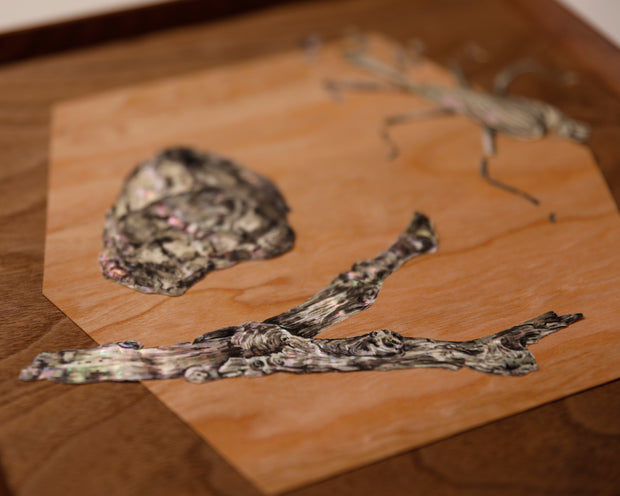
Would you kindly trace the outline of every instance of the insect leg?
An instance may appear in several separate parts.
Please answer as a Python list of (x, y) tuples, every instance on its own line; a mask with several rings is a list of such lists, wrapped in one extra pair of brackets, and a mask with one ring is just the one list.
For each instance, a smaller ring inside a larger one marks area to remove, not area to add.
[(301, 39), (301, 46), (305, 56), (306, 60), (309, 64), (313, 64), (317, 62), (323, 45), (323, 41), (319, 35), (315, 34), (310, 34)]
[(342, 91), (358, 91), (381, 92), (385, 91), (390, 92), (400, 92), (401, 90), (391, 85), (373, 81), (359, 81), (327, 79), (324, 82), (324, 88), (335, 101), (342, 101)]
[(557, 72), (531, 59), (524, 59), (513, 63), (504, 68), (494, 79), (493, 88), (494, 93), (502, 96), (508, 94), (510, 85), (519, 77), (526, 74), (538, 74), (550, 78), (563, 84), (575, 84), (577, 76), (573, 73), (569, 72)]
[(409, 69), (414, 68), (423, 62), (426, 52), (426, 46), (420, 39), (414, 38), (409, 40), (403, 45), (398, 45), (395, 52), (395, 67), (404, 74)]
[(493, 129), (485, 126), (484, 128), (483, 126), (482, 143), (484, 156), (487, 157), (492, 156), (496, 154), (496, 131)]
[(474, 61), (478, 63), (483, 63), (488, 59), (488, 55), (487, 51), (474, 42), (468, 42), (457, 57), (450, 61), (447, 65), (447, 67), (455, 78), (459, 86), (463, 88), (471, 88), (471, 85), (462, 68), (462, 63), (465, 59)]
[(469, 82), (466, 77), (461, 65), (456, 61), (451, 61), (448, 66), (452, 74), (456, 80), (459, 86), (465, 88), (470, 88), (471, 86)]
[(389, 131), (392, 126), (403, 124), (416, 120), (425, 119), (444, 116), (453, 115), (453, 111), (438, 107), (439, 108), (426, 109), (408, 113), (394, 115), (387, 117), (379, 131), (380, 136), (386, 143), (389, 148), (388, 155), (389, 159), (392, 160), (396, 158), (400, 153), (397, 145), (391, 136)]
[(488, 158), (496, 153), (496, 131), (488, 127), (483, 127), (483, 155), (480, 162), (480, 176), (493, 186), (523, 198), (535, 205), (540, 203), (538, 199), (528, 193), (508, 184), (502, 182), (490, 176), (488, 168)]
[(344, 38), (344, 45), (346, 51), (351, 51), (363, 53), (367, 52), (369, 48), (369, 39), (358, 27), (354, 26), (349, 26), (345, 29)]

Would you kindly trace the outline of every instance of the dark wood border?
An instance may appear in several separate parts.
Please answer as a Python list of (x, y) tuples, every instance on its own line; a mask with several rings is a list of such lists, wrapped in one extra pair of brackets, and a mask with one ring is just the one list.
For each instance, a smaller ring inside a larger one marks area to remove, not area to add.
[[(620, 92), (613, 90), (605, 71), (620, 60), (620, 53), (579, 21), (550, 0), (348, 0), (316, 1), (282, 6), (242, 18), (223, 22), (166, 32), (134, 40), (129, 37), (159, 29), (183, 25), (180, 13), (160, 14), (158, 24), (125, 11), (97, 37), (88, 32), (97, 28), (76, 22), (73, 35), (57, 31), (64, 45), (31, 31), (20, 54), (7, 58), (1, 34), (0, 50), (9, 61), (86, 46), (84, 39), (92, 35), (91, 43), (126, 39), (119, 43), (0, 68), (0, 142), (4, 160), (0, 170), (0, 259), (11, 261), (0, 265), (0, 306), (2, 341), (0, 364), (0, 495), (116, 494), (121, 496), (186, 494), (259, 496), (257, 490), (141, 384), (99, 384), (81, 388), (52, 384), (19, 383), (17, 373), (40, 351), (93, 346), (92, 340), (41, 295), (50, 107), (59, 101), (265, 55), (297, 46), (301, 35), (316, 32), (327, 38), (342, 35), (343, 21), (388, 34), (402, 41), (414, 35), (428, 42), (430, 56), (443, 64), (458, 55), (463, 43), (473, 40), (490, 50), (488, 64), (471, 63), (464, 68), (473, 82), (487, 88), (496, 72), (516, 57), (537, 57), (541, 63), (577, 72), (582, 78), (577, 88), (562, 88), (541, 78), (521, 78), (517, 92), (553, 103), (572, 116), (592, 122), (593, 133), (589, 145), (620, 203)], [(349, 496), (435, 494), (447, 496), (490, 496), (616, 494), (620, 476), (617, 460), (620, 449), (620, 384), (618, 380), (316, 483), (290, 492), (286, 496)], [(203, 0), (211, 9), (204, 19), (185, 13), (186, 24), (214, 19), (217, 0)], [(283, 2), (239, 2), (233, 7), (272, 6)], [(556, 22), (548, 31), (544, 22)]]
[(555, 1), (544, 1), (534, 2), (530, 0), (513, 0), (516, 5), (532, 23), (540, 27), (540, 32), (559, 43), (582, 63), (584, 67), (596, 74), (616, 93), (620, 93), (620, 65), (609, 62), (617, 59), (620, 55), (620, 50), (610, 41), (574, 13)]
[(249, 11), (285, 3), (290, 3), (296, 0), (175, 0), (168, 3), (152, 5), (114, 12), (47, 25), (28, 28), (0, 34), (0, 64), (73, 49), (86, 47), (105, 42), (137, 36), (164, 29), (194, 24), (241, 14)]

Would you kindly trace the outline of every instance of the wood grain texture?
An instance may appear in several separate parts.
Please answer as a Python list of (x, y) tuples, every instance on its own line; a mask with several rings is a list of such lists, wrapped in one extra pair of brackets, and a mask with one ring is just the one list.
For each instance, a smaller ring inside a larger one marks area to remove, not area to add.
[[(476, 82), (485, 85), (504, 63), (526, 55), (583, 73), (578, 92), (529, 78), (518, 81), (517, 91), (555, 103), (571, 115), (591, 122), (594, 130), (590, 146), (619, 200), (617, 140), (620, 136), (618, 95), (605, 86), (592, 68), (588, 70), (578, 55), (566, 56), (556, 38), (549, 38), (508, 2), (477, 2), (474, 9), (466, 2), (384, 2), (364, 1), (287, 7), (231, 21), (165, 33), (119, 44), (5, 67), (0, 72), (1, 106), (0, 137), (4, 160), (0, 172), (2, 257), (0, 261), (2, 328), (0, 459), (8, 492), (19, 494), (64, 494), (79, 487), (87, 494), (252, 494), (252, 488), (186, 426), (139, 385), (98, 385), (74, 393), (62, 385), (17, 383), (17, 372), (40, 350), (92, 346), (93, 342), (41, 295), (50, 103), (120, 86), (178, 74), (295, 47), (300, 37), (311, 31), (330, 36), (340, 35), (343, 25), (351, 23), (389, 33), (403, 40), (413, 33), (427, 40), (432, 56), (444, 61), (454, 56), (463, 42), (473, 39), (492, 51), (488, 65), (465, 67)], [(580, 494), (613, 494), (620, 483), (617, 468), (618, 433), (619, 385), (615, 382), (343, 475), (290, 494), (374, 494), (389, 490), (394, 494), (528, 494), (541, 495)], [(514, 452), (525, 453), (515, 465)]]
[(245, 13), (254, 10), (283, 3), (291, 3), (291, 0), (237, 0), (233, 2), (217, 0), (170, 0), (166, 2), (137, 7), (121, 11), (112, 12), (22, 29), (10, 32), (0, 33), (0, 63), (6, 63), (68, 50), (78, 47), (85, 47), (110, 41), (134, 37), (163, 29), (199, 23)]
[[(614, 248), (620, 243), (620, 216), (586, 147), (553, 138), (527, 143), (500, 136), (494, 174), (542, 199), (541, 208), (488, 186), (478, 175), (479, 129), (463, 118), (447, 118), (404, 126), (392, 132), (403, 152), (391, 163), (376, 130), (385, 116), (429, 107), (426, 102), (403, 95), (347, 95), (340, 105), (332, 100), (321, 84), (327, 76), (349, 79), (364, 76), (341, 58), (342, 45), (324, 47), (317, 62), (309, 65), (301, 50), (59, 104), (53, 113), (43, 293), (100, 344), (133, 338), (149, 346), (188, 342), (202, 333), (251, 320), (261, 321), (302, 302), (355, 261), (368, 258), (391, 244), (415, 209), (430, 213), (440, 236), (439, 253), (406, 265), (387, 280), (374, 307), (321, 334), (325, 338), (351, 337), (382, 327), (410, 336), (463, 341), (494, 333), (552, 309), (564, 313), (583, 312), (587, 320), (535, 346), (541, 371), (517, 381), (463, 371), (457, 375), (435, 370), (312, 376), (274, 376), (256, 380), (231, 380), (199, 387), (181, 381), (149, 382), (148, 387), (265, 493), (290, 489), (618, 377), (619, 343), (614, 337), (617, 309), (600, 297), (619, 298), (620, 264)], [(96, 262), (101, 244), (102, 221), (123, 180), (141, 158), (173, 144), (187, 144), (232, 158), (277, 183), (291, 208), (290, 222), (298, 234), (295, 248), (287, 255), (212, 273), (181, 298), (141, 294), (104, 279)], [(452, 85), (450, 74), (428, 62), (415, 68), (415, 78), (436, 84)], [(390, 55), (396, 46), (376, 36), (370, 41), (371, 50)], [(548, 222), (548, 209), (557, 215), (557, 224)]]

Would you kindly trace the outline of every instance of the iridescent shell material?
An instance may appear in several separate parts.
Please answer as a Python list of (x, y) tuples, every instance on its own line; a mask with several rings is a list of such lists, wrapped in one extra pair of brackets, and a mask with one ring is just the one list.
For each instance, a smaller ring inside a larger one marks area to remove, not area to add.
[(408, 337), (387, 329), (378, 329), (363, 335), (332, 339), (316, 338), (322, 331), (366, 309), (374, 303), (385, 280), (409, 260), (421, 255), (434, 252), (437, 246), (437, 237), (428, 218), (417, 212), (407, 228), (390, 247), (373, 258), (357, 262), (348, 271), (340, 273), (331, 283), (304, 302), (290, 310), (261, 322), (251, 321), (205, 333), (193, 341), (145, 349), (141, 343), (129, 340), (88, 349), (41, 353), (20, 374), (20, 379), (26, 381), (47, 380), (71, 384), (82, 384), (106, 381), (131, 381), (165, 379), (184, 377), (187, 381), (198, 383), (234, 377), (258, 377), (279, 372), (301, 373), (348, 372), (366, 370), (383, 371), (433, 367), (454, 370), (466, 367), (479, 372), (505, 376), (525, 375), (538, 369), (535, 358), (527, 347), (581, 319), (581, 314), (559, 315), (549, 312), (500, 332), (468, 341), (442, 341), (421, 337)]
[(267, 179), (226, 158), (184, 147), (176, 147), (167, 149), (139, 165), (130, 173), (116, 202), (107, 213), (103, 233), (103, 247), (98, 257), (103, 275), (128, 287), (146, 293), (158, 293), (173, 296), (181, 295), (210, 271), (229, 267), (243, 260), (260, 260), (275, 257), (291, 249), (294, 243), (295, 234), (287, 222), (288, 207), (282, 195), (274, 184)]

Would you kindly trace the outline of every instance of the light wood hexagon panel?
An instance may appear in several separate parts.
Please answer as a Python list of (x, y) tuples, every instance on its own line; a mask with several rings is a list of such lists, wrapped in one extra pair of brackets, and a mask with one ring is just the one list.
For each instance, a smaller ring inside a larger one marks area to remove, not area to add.
[[(369, 258), (388, 246), (417, 209), (433, 219), (441, 241), (438, 252), (410, 262), (387, 280), (374, 307), (326, 331), (321, 337), (351, 336), (384, 327), (409, 336), (464, 340), (490, 334), (550, 310), (565, 313), (583, 312), (585, 319), (531, 347), (541, 370), (520, 378), (493, 377), (472, 371), (418, 370), (297, 376), (280, 374), (258, 379), (240, 378), (199, 385), (173, 380), (146, 383), (147, 387), (265, 492), (278, 493), (619, 377), (620, 225), (617, 209), (587, 147), (552, 138), (526, 143), (502, 136), (491, 169), (496, 176), (541, 198), (539, 207), (487, 185), (479, 176), (480, 130), (461, 116), (423, 121), (393, 129), (402, 154), (390, 162), (377, 130), (385, 116), (429, 105), (408, 95), (352, 93), (335, 103), (323, 89), (324, 77), (369, 78), (340, 59), (338, 47), (327, 47), (314, 64), (295, 52), (60, 103), (53, 113), (44, 285), (44, 294), (100, 344), (133, 338), (151, 346), (187, 341), (207, 331), (251, 320), (263, 320), (303, 301), (358, 259)], [(114, 202), (126, 175), (138, 163), (168, 145), (186, 144), (233, 158), (276, 182), (293, 210), (289, 220), (298, 234), (294, 250), (273, 260), (246, 263), (210, 274), (180, 298), (141, 294), (101, 277), (97, 261), (105, 212)], [(443, 69), (426, 62), (414, 71), (417, 78), (449, 85), (452, 79)], [(557, 223), (548, 221), (550, 211), (556, 213)]]

